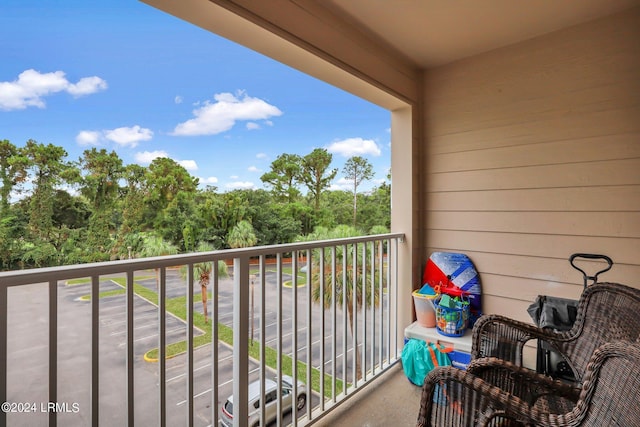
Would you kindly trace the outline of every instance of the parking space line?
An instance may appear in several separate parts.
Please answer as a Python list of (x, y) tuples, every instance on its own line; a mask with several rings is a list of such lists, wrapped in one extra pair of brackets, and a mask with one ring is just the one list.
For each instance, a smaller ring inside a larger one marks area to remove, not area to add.
[[(153, 312), (153, 313), (137, 316), (136, 316), (134, 312), (134, 321), (136, 321), (142, 319), (150, 318), (154, 317), (156, 318), (158, 317), (157, 312)], [(111, 326), (119, 324), (124, 324), (128, 321), (125, 319), (120, 321), (110, 323), (109, 326)], [(110, 317), (117, 317), (115, 316), (107, 316)], [(119, 317), (121, 316), (116, 316)]]
[[(136, 339), (133, 341), (136, 342), (150, 338), (153, 338), (158, 336), (157, 332), (156, 334), (150, 335)], [(167, 335), (170, 333), (171, 333), (184, 330), (184, 327), (182, 327), (175, 329), (171, 330), (167, 330), (165, 335)], [(124, 347), (126, 344), (126, 342), (120, 344), (119, 347)]]
[[(210, 388), (206, 390), (193, 396), (194, 399), (198, 397), (200, 397), (211, 392), (213, 388)], [(219, 384), (218, 387), (223, 386), (227, 384), (233, 383), (233, 379), (230, 380)], [(180, 406), (185, 404), (188, 400), (184, 400), (177, 403), (176, 406)], [(249, 374), (253, 373), (259, 370), (261, 368), (257, 368), (249, 372)]]
[[(185, 376), (186, 376), (186, 373), (182, 373), (167, 380), (167, 383), (176, 380)], [(194, 369), (193, 372), (204, 369), (211, 366), (211, 363), (206, 364)], [(218, 359), (218, 363), (228, 360), (233, 358), (233, 355), (230, 355), (230, 356)], [(184, 367), (185, 366), (181, 367), (184, 368)]]
[[(158, 325), (154, 323), (149, 323), (141, 326), (135, 327), (134, 326), (134, 331), (146, 328), (153, 327), (158, 327)], [(126, 334), (127, 330), (125, 329), (121, 331), (117, 331), (110, 333), (110, 336), (114, 336), (119, 335)]]

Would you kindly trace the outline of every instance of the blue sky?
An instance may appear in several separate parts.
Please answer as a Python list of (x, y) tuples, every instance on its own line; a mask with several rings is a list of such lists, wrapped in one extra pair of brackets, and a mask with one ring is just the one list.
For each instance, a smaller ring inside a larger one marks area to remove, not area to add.
[[(333, 167), (341, 170), (349, 156), (360, 155), (374, 165), (375, 179), (361, 187), (363, 191), (384, 180), (390, 167), (390, 112), (237, 44), (134, 0), (112, 0), (100, 2), (81, 0), (1, 0), (0, 8), (0, 137), (20, 147), (29, 139), (62, 146), (68, 151), (70, 160), (77, 160), (83, 151), (92, 147), (115, 150), (125, 163), (147, 165), (156, 156), (169, 157), (179, 162), (204, 184), (216, 185), (221, 192), (237, 188), (262, 188), (260, 176), (269, 170), (271, 162), (281, 153), (306, 155), (315, 148), (326, 148), (333, 153)], [(340, 171), (332, 187), (337, 190), (343, 184)]]

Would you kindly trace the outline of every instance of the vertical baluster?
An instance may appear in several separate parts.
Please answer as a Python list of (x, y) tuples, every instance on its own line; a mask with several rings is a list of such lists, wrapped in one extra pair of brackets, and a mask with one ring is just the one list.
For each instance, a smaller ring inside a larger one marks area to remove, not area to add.
[[(259, 260), (260, 308), (260, 366), (261, 396), (265, 396), (266, 366), (266, 353), (265, 349), (266, 345), (266, 287), (265, 274), (266, 270), (265, 265), (265, 255), (261, 255)], [(264, 418), (264, 409), (265, 405), (261, 403), (261, 425), (265, 425)], [(252, 290), (254, 285), (252, 282)]]
[(384, 306), (385, 302), (384, 297), (384, 279), (386, 276), (384, 268), (384, 248), (383, 239), (378, 242), (378, 258), (379, 284), (378, 282), (379, 290), (379, 307), (378, 305), (380, 331), (379, 332), (379, 348), (378, 355), (379, 365), (381, 369), (384, 367), (384, 362), (383, 358), (385, 329), (384, 326)]
[(92, 276), (91, 289), (91, 302), (92, 324), (91, 328), (92, 332), (92, 371), (91, 376), (92, 380), (91, 389), (91, 411), (92, 425), (97, 426), (99, 422), (99, 298), (99, 276)]
[[(311, 389), (312, 379), (311, 375), (313, 366), (312, 363), (312, 333), (313, 329), (312, 320), (312, 289), (311, 277), (312, 259), (311, 250), (306, 250), (306, 260), (307, 272), (306, 276), (307, 300), (307, 350), (306, 383), (308, 388)], [(306, 405), (307, 418), (311, 420), (311, 399), (309, 399)], [(324, 297), (324, 293), (321, 293), (321, 305)], [(323, 377), (321, 373), (320, 379), (322, 384)], [(323, 329), (323, 322), (321, 325), (321, 332)], [(294, 397), (294, 403), (296, 400), (295, 395)], [(322, 331), (320, 336), (324, 335)]]
[[(324, 412), (325, 400), (325, 340), (325, 292), (325, 249), (323, 246), (320, 250), (319, 259), (319, 280), (321, 299), (320, 304), (321, 308), (320, 312), (321, 317), (320, 322), (321, 326), (320, 365), (320, 410), (322, 414)], [(307, 271), (308, 279), (308, 283), (311, 283), (312, 272), (310, 263), (308, 263), (309, 266)], [(309, 398), (308, 406), (311, 407)]]
[(186, 300), (187, 322), (187, 357), (186, 370), (187, 380), (186, 384), (187, 404), (186, 425), (190, 427), (193, 426), (194, 405), (193, 396), (194, 386), (193, 381), (194, 365), (193, 346), (194, 348), (193, 326), (193, 319), (194, 315), (193, 310), (193, 303), (194, 293), (193, 289), (194, 285), (194, 264), (187, 264), (187, 289)]
[(377, 301), (379, 306), (380, 300), (376, 300), (375, 283), (375, 268), (376, 264), (375, 253), (375, 242), (369, 242), (370, 248), (370, 288), (369, 297), (371, 302), (370, 305), (371, 332), (370, 353), (371, 365), (370, 370), (372, 375), (375, 375), (375, 355), (376, 333), (376, 317), (375, 315), (377, 306), (376, 301)]
[(160, 270), (160, 282), (158, 288), (159, 293), (158, 298), (159, 310), (158, 308), (159, 334), (158, 364), (159, 376), (159, 425), (162, 427), (166, 427), (166, 267), (162, 267)]
[[(7, 342), (8, 336), (8, 316), (7, 312), (8, 308), (8, 287), (0, 284), (0, 403), (7, 402), (7, 370), (8, 366), (7, 362), (8, 348)], [(4, 411), (0, 411), (0, 425), (6, 426), (6, 414)]]
[[(282, 354), (283, 350), (282, 345), (283, 297), (282, 299), (283, 286), (282, 277), (283, 279), (282, 270), (282, 253), (278, 253), (277, 256), (276, 279), (277, 299), (277, 323), (276, 327), (277, 341), (276, 345), (277, 351), (277, 360), (276, 362), (277, 378), (281, 378), (282, 374)], [(277, 418), (277, 427), (282, 426), (282, 385), (279, 380), (277, 383), (277, 402), (276, 406), (278, 415)]]
[(219, 376), (218, 372), (219, 344), (218, 342), (219, 338), (218, 328), (219, 314), (218, 306), (219, 286), (219, 281), (218, 266), (219, 260), (216, 259), (212, 270), (213, 272), (211, 305), (212, 303), (211, 316), (212, 339), (211, 346), (211, 375), (212, 393), (211, 398), (212, 426), (217, 425), (219, 417), (218, 410), (218, 397), (219, 393), (218, 386), (218, 380)]
[(343, 331), (342, 329), (343, 337), (343, 392), (346, 397), (347, 393), (347, 385), (348, 349), (347, 335), (348, 321), (347, 319), (348, 315), (348, 305), (349, 303), (347, 297), (348, 290), (347, 283), (347, 262), (348, 252), (347, 245), (343, 245), (342, 248), (342, 300), (343, 322)]
[(332, 402), (336, 403), (336, 394), (337, 366), (336, 360), (337, 358), (337, 307), (336, 298), (337, 294), (336, 287), (336, 276), (337, 272), (336, 255), (336, 246), (331, 246), (331, 267), (332, 271), (331, 276), (331, 286), (332, 290), (331, 305), (332, 329), (332, 356), (331, 360), (332, 372)]
[(126, 272), (126, 352), (127, 388), (127, 426), (133, 427), (135, 422), (134, 417), (135, 412), (134, 409), (135, 396), (134, 391), (134, 272), (131, 270)]
[(352, 373), (352, 384), (354, 385), (354, 389), (358, 387), (358, 378), (359, 374), (358, 363), (358, 349), (357, 345), (358, 341), (358, 318), (357, 307), (358, 293), (357, 284), (358, 280), (357, 267), (357, 242), (352, 245), (351, 257), (352, 255), (352, 283), (351, 300), (352, 306), (351, 308), (352, 318), (350, 319), (352, 335), (352, 348), (353, 352), (352, 359), (353, 368)]
[(398, 240), (396, 237), (394, 240), (394, 246), (393, 257), (395, 276), (394, 280), (393, 293), (394, 311), (393, 309), (394, 317), (394, 323), (393, 327), (394, 337), (393, 343), (394, 353), (394, 360), (398, 359), (398, 333), (397, 329), (398, 307), (398, 274)]
[(387, 269), (386, 273), (387, 281), (387, 330), (387, 363), (391, 363), (391, 328), (392, 306), (391, 308), (392, 292), (391, 271), (397, 269), (397, 266), (393, 264), (392, 255), (392, 242), (390, 238), (387, 242), (388, 243), (387, 250)]
[[(291, 259), (292, 277), (292, 374), (293, 382), (292, 399), (297, 395), (297, 379), (298, 375), (297, 371), (298, 351), (298, 342), (297, 331), (298, 327), (297, 320), (298, 314), (297, 293), (297, 262), (298, 252), (293, 250)], [(292, 421), (294, 425), (297, 425), (297, 409), (296, 405), (292, 405)]]
[[(49, 398), (49, 402), (57, 403), (57, 325), (58, 321), (57, 310), (57, 281), (52, 279), (49, 283)], [(56, 427), (57, 421), (56, 411), (49, 411), (49, 427)], [(97, 347), (97, 328), (92, 327), (92, 350)], [(96, 317), (93, 313), (94, 305), (93, 303), (98, 300), (96, 293), (95, 296), (92, 287), (92, 319)], [(92, 373), (95, 369), (95, 362), (92, 366)], [(92, 374), (92, 389), (94, 379)]]
[(362, 348), (361, 361), (362, 379), (366, 382), (367, 364), (367, 318), (366, 314), (367, 310), (368, 293), (367, 282), (367, 258), (366, 256), (367, 242), (362, 242), (362, 261), (361, 288), (362, 324)]

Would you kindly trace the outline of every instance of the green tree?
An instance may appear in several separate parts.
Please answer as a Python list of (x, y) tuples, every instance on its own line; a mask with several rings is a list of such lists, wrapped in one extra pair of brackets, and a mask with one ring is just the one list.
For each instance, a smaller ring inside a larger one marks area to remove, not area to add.
[(0, 216), (5, 216), (8, 212), (11, 191), (19, 184), (23, 182), (27, 176), (27, 172), (25, 168), (26, 164), (25, 158), (21, 162), (20, 154), (20, 150), (8, 140), (0, 140)]
[(271, 170), (261, 176), (261, 180), (266, 184), (270, 186), (275, 196), (280, 199), (289, 203), (291, 203), (301, 194), (295, 184), (300, 180), (302, 169), (302, 160), (300, 156), (293, 154), (288, 154), (284, 153), (277, 157), (271, 164)]
[(359, 195), (358, 223), (361, 228), (369, 231), (372, 227), (380, 225), (390, 230), (391, 201), (390, 192), (390, 185), (386, 182), (375, 188), (366, 195)]
[[(159, 236), (151, 234), (145, 234), (143, 237), (143, 242), (142, 249), (140, 253), (140, 257), (151, 257), (172, 255), (178, 253), (178, 248), (174, 245), (166, 241)], [(158, 289), (160, 281), (160, 269), (155, 269), (156, 273), (156, 289)]]
[(222, 195), (216, 193), (216, 187), (208, 186), (204, 189), (197, 192), (195, 196), (195, 204), (196, 214), (200, 227), (196, 232), (196, 239), (200, 241), (205, 241), (212, 245), (216, 249), (221, 249), (228, 229), (222, 225), (222, 220), (225, 216), (224, 201)]
[(262, 189), (246, 191), (245, 195), (247, 203), (247, 210), (246, 215), (254, 229), (255, 234), (257, 238), (257, 245), (266, 245), (292, 242), (298, 235), (302, 234), (301, 229), (301, 221), (291, 212), (290, 208), (295, 207), (298, 203), (290, 205), (283, 205), (275, 202), (271, 193)]
[(44, 145), (29, 139), (22, 150), (25, 160), (24, 166), (33, 174), (33, 188), (30, 200), (30, 209), (29, 230), (35, 241), (50, 242), (53, 225), (54, 207), (54, 198), (56, 186), (69, 181), (71, 176), (77, 174), (77, 169), (70, 163), (65, 160), (67, 152), (61, 147), (50, 144)]
[(244, 248), (254, 246), (257, 242), (257, 238), (254, 231), (253, 227), (249, 221), (243, 220), (236, 224), (233, 228), (229, 233), (227, 239), (228, 245), (232, 248)]
[[(205, 323), (208, 323), (207, 294), (207, 288), (210, 282), (213, 263), (211, 262), (200, 263), (194, 264), (193, 269), (194, 278), (196, 279), (201, 286), (201, 299), (203, 307), (203, 314), (205, 319)], [(218, 263), (218, 277), (228, 277), (227, 267), (224, 261), (220, 260)], [(213, 246), (207, 243), (201, 242), (196, 249), (197, 252), (206, 252), (214, 250)], [(180, 271), (184, 280), (187, 276), (187, 270), (186, 266), (183, 266)]]
[(124, 167), (123, 176), (126, 185), (120, 189), (120, 201), (118, 205), (118, 209), (121, 214), (121, 221), (119, 226), (116, 240), (112, 248), (112, 255), (121, 259), (128, 258), (131, 252), (139, 252), (141, 246), (142, 240), (139, 234), (143, 229), (144, 210), (145, 202), (145, 186), (146, 168), (135, 164), (131, 164)]
[(114, 151), (109, 153), (104, 149), (99, 150), (94, 148), (84, 151), (79, 163), (84, 173), (80, 180), (81, 186), (80, 191), (87, 199), (92, 207), (87, 238), (88, 245), (97, 249), (96, 253), (102, 255), (98, 258), (108, 259), (107, 248), (111, 247), (111, 232), (113, 228), (111, 220), (117, 199), (120, 193), (118, 181), (123, 177), (124, 168), (122, 161)]
[(222, 199), (223, 203), (222, 208), (223, 215), (220, 219), (220, 226), (227, 232), (235, 226), (239, 222), (245, 218), (248, 208), (248, 203), (246, 199), (246, 190), (235, 190), (223, 194)]
[(22, 258), (23, 239), (22, 238), (26, 225), (27, 219), (16, 209), (9, 207), (5, 213), (0, 216), (0, 270), (9, 270), (15, 268), (17, 264)]
[(351, 193), (343, 190), (335, 190), (323, 193), (321, 200), (321, 209), (317, 216), (318, 225), (329, 228), (333, 228), (340, 224), (352, 224), (352, 219), (353, 199)]
[(198, 179), (191, 176), (186, 169), (170, 158), (161, 157), (154, 159), (147, 169), (147, 173), (145, 177), (147, 195), (146, 199), (147, 205), (147, 221), (149, 226), (154, 226), (157, 219), (161, 218), (164, 211), (172, 200), (176, 197), (179, 192), (183, 192), (193, 194), (197, 191)]
[(121, 232), (124, 234), (142, 231), (142, 224), (144, 211), (145, 187), (145, 180), (146, 168), (135, 164), (131, 164), (124, 167), (123, 176), (126, 182), (125, 188), (123, 189), (124, 195), (122, 206), (122, 217)]
[(332, 160), (332, 154), (325, 149), (318, 148), (302, 158), (302, 168), (301, 179), (307, 188), (314, 201), (314, 209), (317, 213), (320, 208), (320, 195), (330, 186), (338, 171), (337, 169), (333, 169), (329, 170)]
[(87, 229), (92, 208), (83, 196), (74, 196), (63, 190), (57, 189), (53, 198), (52, 237), (51, 242), (58, 252), (58, 259), (55, 265), (83, 262), (93, 262), (105, 259), (104, 252), (94, 245), (89, 238)]
[(182, 251), (194, 250), (196, 240), (195, 229), (200, 226), (195, 222), (197, 221), (196, 212), (194, 201), (194, 194), (188, 192), (180, 191), (171, 199), (168, 205), (157, 218), (155, 222), (155, 230), (163, 236), (163, 238), (171, 242)]
[(373, 169), (371, 164), (365, 159), (359, 156), (355, 156), (348, 159), (343, 169), (343, 173), (345, 178), (352, 183), (353, 193), (353, 225), (355, 228), (357, 221), (357, 189), (363, 181), (370, 180), (373, 176)]

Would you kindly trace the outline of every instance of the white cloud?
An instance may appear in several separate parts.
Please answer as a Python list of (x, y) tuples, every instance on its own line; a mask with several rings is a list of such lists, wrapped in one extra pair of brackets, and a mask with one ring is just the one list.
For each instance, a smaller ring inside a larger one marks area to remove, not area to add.
[(254, 166), (250, 166), (248, 169), (248, 171), (253, 172), (260, 172), (262, 171), (258, 168)]
[(149, 164), (156, 158), (165, 157), (169, 157), (167, 152), (160, 150), (155, 151), (148, 151), (140, 152), (136, 153), (134, 157), (136, 162), (140, 164)]
[(106, 82), (100, 78), (96, 76), (86, 77), (81, 79), (75, 84), (69, 84), (67, 88), (67, 92), (76, 97), (88, 95), (107, 88)]
[(189, 171), (193, 171), (198, 170), (198, 166), (195, 160), (181, 160), (176, 162), (179, 164), (187, 170)]
[(213, 177), (199, 178), (199, 183), (202, 184), (214, 184), (218, 183), (218, 179), (219, 178), (211, 176)]
[(256, 158), (261, 159), (266, 159), (268, 157), (266, 153), (258, 153), (256, 156)]
[(246, 124), (246, 128), (249, 130), (257, 130), (261, 128), (261, 126), (257, 123), (253, 122), (249, 122)]
[(136, 125), (132, 127), (122, 127), (110, 130), (105, 130), (104, 132), (105, 138), (119, 145), (133, 147), (137, 146), (140, 141), (146, 141), (151, 139), (154, 133), (149, 129)]
[(326, 147), (329, 152), (340, 155), (344, 157), (361, 156), (366, 155), (381, 156), (381, 151), (377, 144), (372, 140), (366, 140), (359, 137), (357, 138), (349, 138), (344, 140), (336, 141)]
[(181, 104), (183, 101), (183, 97), (178, 95), (176, 97), (175, 95), (174, 102), (176, 104)]
[(0, 109), (5, 111), (25, 109), (31, 107), (44, 108), (46, 105), (43, 98), (59, 92), (66, 92), (76, 97), (91, 94), (107, 88), (107, 82), (96, 76), (82, 78), (76, 84), (72, 83), (67, 80), (63, 71), (59, 71), (47, 73), (41, 73), (32, 69), (28, 69), (19, 74), (18, 79), (11, 82), (0, 82)]
[(243, 121), (266, 120), (272, 117), (282, 115), (282, 112), (276, 107), (260, 99), (251, 97), (241, 92), (236, 96), (230, 93), (221, 93), (214, 95), (214, 102), (206, 101), (202, 107), (193, 110), (194, 118), (186, 121), (177, 125), (172, 134), (181, 136), (212, 135), (218, 134), (229, 130), (235, 125), (237, 121)]
[(98, 145), (102, 136), (101, 132), (95, 131), (80, 131), (76, 137), (76, 141), (79, 145), (83, 146), (92, 145)]
[(332, 191), (353, 191), (353, 181), (347, 180), (346, 178), (342, 177), (332, 183), (329, 189)]
[(249, 182), (236, 181), (225, 184), (225, 188), (230, 189), (228, 190), (239, 189), (251, 189), (255, 187), (254, 183), (250, 182)]
[(230, 179), (234, 180), (238, 180), (239, 178), (240, 177), (236, 175), (232, 175), (231, 177), (230, 175)]

